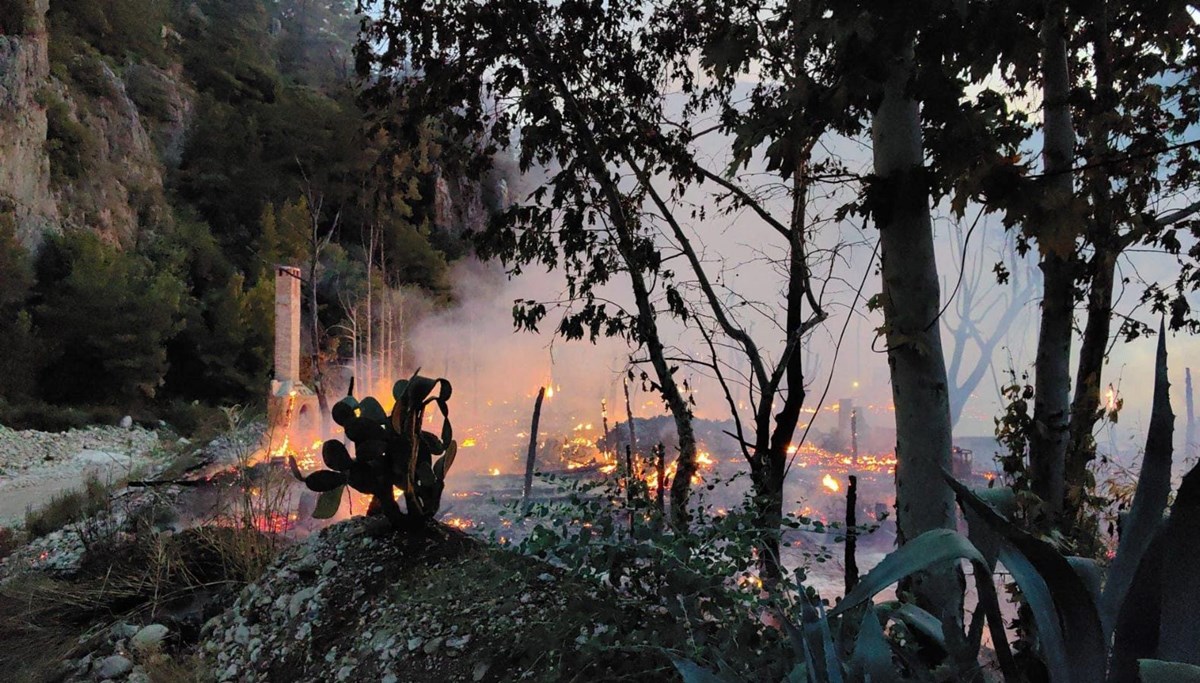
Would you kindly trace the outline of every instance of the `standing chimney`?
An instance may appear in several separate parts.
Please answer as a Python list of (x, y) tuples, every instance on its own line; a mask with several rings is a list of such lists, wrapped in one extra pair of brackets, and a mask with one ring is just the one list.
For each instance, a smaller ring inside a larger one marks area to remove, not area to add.
[(274, 379), (277, 384), (276, 393), (286, 393), (300, 384), (300, 347), (301, 297), (300, 283), (301, 273), (298, 267), (276, 266), (275, 297), (275, 316)]

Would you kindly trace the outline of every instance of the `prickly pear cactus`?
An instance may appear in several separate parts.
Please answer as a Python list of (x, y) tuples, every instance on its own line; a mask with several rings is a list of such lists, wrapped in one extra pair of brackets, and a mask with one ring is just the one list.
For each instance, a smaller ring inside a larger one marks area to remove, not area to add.
[[(329, 439), (322, 444), (322, 458), (327, 468), (306, 474), (301, 473), (293, 457), (290, 463), (295, 476), (321, 495), (313, 515), (317, 518), (330, 518), (338, 511), (346, 486), (373, 497), (368, 513), (383, 513), (396, 528), (421, 525), (432, 519), (439, 509), (446, 476), (456, 456), (457, 448), (448, 414), (448, 401), (452, 392), (451, 384), (444, 378), (433, 379), (415, 374), (410, 379), (397, 381), (393, 388), (394, 405), (390, 416), (376, 398), (366, 397), (360, 402), (349, 394), (331, 408), (332, 417), (355, 447), (353, 457), (342, 441)], [(425, 410), (432, 404), (441, 412), (443, 423), (440, 435), (421, 429)], [(405, 511), (401, 510), (395, 494), (397, 488), (405, 499)]]

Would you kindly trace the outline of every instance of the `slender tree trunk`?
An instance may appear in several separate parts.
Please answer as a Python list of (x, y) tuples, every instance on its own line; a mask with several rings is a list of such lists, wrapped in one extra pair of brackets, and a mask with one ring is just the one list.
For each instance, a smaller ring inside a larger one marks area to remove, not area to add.
[(629, 446), (631, 450), (636, 450), (636, 435), (633, 421), (632, 408), (628, 384), (628, 380), (623, 383), (624, 396), (626, 405), (627, 419), (627, 427), (629, 438)]
[(532, 485), (537, 451), (537, 444), (540, 415), (546, 391), (545, 387), (540, 387), (535, 401), (531, 426), (530, 441), (528, 449), (523, 491), (522, 504), (524, 509), (528, 508)]
[(330, 429), (330, 409), (325, 390), (320, 355), (321, 338), (319, 317), (317, 273), (319, 261), (319, 243), (317, 229), (317, 219), (314, 215), (313, 222), (313, 230), (312, 253), (310, 261), (309, 276), (310, 293), (309, 304), (311, 323), (312, 350), (311, 357), (314, 385), (313, 389), (317, 396), (320, 415), (319, 423), (322, 433), (328, 433)]
[(1188, 457), (1192, 456), (1195, 445), (1192, 377), (1190, 368), (1185, 369), (1186, 413), (1185, 452)]
[[(1086, 523), (1080, 517), (1091, 484), (1088, 480), (1087, 467), (1097, 454), (1093, 431), (1104, 410), (1101, 404), (1102, 371), (1111, 332), (1112, 304), (1115, 274), (1116, 252), (1098, 245), (1094, 256), (1087, 307), (1087, 321), (1082, 338), (1077, 368), (1075, 389), (1070, 414), (1069, 444), (1065, 472), (1065, 520), (1071, 529), (1077, 529), (1081, 533), (1072, 534), (1080, 542), (1086, 541), (1085, 536), (1095, 536), (1095, 525)], [(1095, 543), (1084, 543), (1091, 548)]]
[[(926, 186), (918, 103), (906, 93), (912, 73), (912, 46), (894, 59), (872, 127), (875, 177), (868, 192), (880, 233), (883, 288), (882, 295), (896, 426), (896, 480), (898, 540), (901, 544), (935, 528), (955, 529), (954, 495), (943, 479), (943, 470), (950, 470), (952, 444), (946, 373), (940, 334), (940, 287), (934, 251), (928, 190)], [(934, 613), (961, 619), (963, 582), (955, 567), (948, 564), (915, 578), (910, 586), (919, 604)]]
[(1047, 178), (1043, 205), (1047, 218), (1046, 224), (1037, 226), (1044, 288), (1037, 352), (1035, 362), (1034, 427), (1030, 439), (1030, 464), (1033, 491), (1045, 502), (1049, 524), (1054, 524), (1061, 518), (1065, 495), (1065, 477), (1071, 379), (1069, 366), (1073, 332), (1075, 237), (1078, 233), (1071, 213), (1073, 194), (1071, 169), (1074, 156), (1075, 137), (1069, 106), (1069, 80), (1064, 21), (1065, 11), (1061, 3), (1050, 3), (1041, 31), (1044, 90), (1044, 140), (1043, 163)]
[(374, 299), (373, 282), (374, 257), (375, 249), (376, 230), (373, 224), (369, 230), (369, 235), (367, 255), (367, 280), (366, 333), (366, 358), (365, 371), (366, 389), (365, 394), (369, 395), (376, 390), (374, 382), (375, 377), (374, 366), (375, 361), (373, 299)]

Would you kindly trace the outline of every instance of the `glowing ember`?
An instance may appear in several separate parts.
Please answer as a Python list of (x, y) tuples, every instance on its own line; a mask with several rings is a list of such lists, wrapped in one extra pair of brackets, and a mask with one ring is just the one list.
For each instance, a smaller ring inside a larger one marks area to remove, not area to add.
[(468, 529), (474, 526), (474, 522), (470, 519), (459, 517), (449, 517), (442, 521), (447, 525), (462, 530)]
[(488, 473), (492, 476), (499, 476), (501, 473), (499, 469), (494, 467), (493, 468), (489, 468)]
[(836, 479), (827, 473), (823, 476), (822, 485), (830, 491), (833, 492), (838, 492), (840, 489), (840, 485), (837, 479)]

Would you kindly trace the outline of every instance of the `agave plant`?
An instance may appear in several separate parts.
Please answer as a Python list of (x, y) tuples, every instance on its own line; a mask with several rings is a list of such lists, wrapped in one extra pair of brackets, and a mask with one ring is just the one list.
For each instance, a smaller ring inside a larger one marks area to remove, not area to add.
[[(322, 444), (322, 458), (327, 468), (304, 475), (293, 459), (289, 459), (293, 472), (308, 488), (321, 494), (313, 516), (317, 518), (330, 518), (338, 511), (346, 486), (373, 497), (367, 512), (384, 514), (394, 527), (421, 525), (432, 519), (439, 509), (446, 475), (454, 460), (457, 448), (448, 414), (448, 401), (452, 392), (451, 384), (444, 378), (433, 379), (415, 374), (408, 379), (397, 381), (393, 388), (394, 405), (390, 416), (374, 396), (359, 401), (349, 394), (331, 408), (332, 417), (355, 447), (353, 457), (342, 441), (331, 439)], [(421, 429), (426, 408), (434, 404), (443, 417), (441, 435)], [(394, 494), (402, 491), (406, 510), (402, 511)]]
[[(1200, 683), (1200, 502), (1200, 463), (1187, 472), (1165, 519), (1170, 489), (1172, 419), (1168, 389), (1165, 338), (1160, 332), (1153, 407), (1143, 463), (1133, 504), (1125, 519), (1117, 553), (1105, 572), (1092, 560), (1065, 556), (1049, 543), (1023, 530), (1009, 518), (1017, 505), (1010, 489), (972, 491), (945, 472), (968, 522), (968, 536), (949, 530), (928, 531), (888, 555), (826, 615), (818, 604), (801, 600), (800, 625), (786, 624), (797, 659), (788, 683), (883, 683), (906, 680), (982, 680), (978, 663), (985, 620), (1004, 681), (1024, 681), (1015, 663), (1000, 614), (993, 575), (998, 561), (1011, 574), (1033, 616), (1036, 648), (1051, 683)], [(872, 603), (874, 597), (900, 580), (950, 561), (969, 560), (978, 588), (978, 609), (965, 633), (954, 623), (947, 623), (913, 604)], [(897, 621), (945, 655), (934, 665), (915, 658), (883, 633), (888, 621)], [(732, 679), (677, 658), (674, 665), (688, 683), (709, 683)]]

